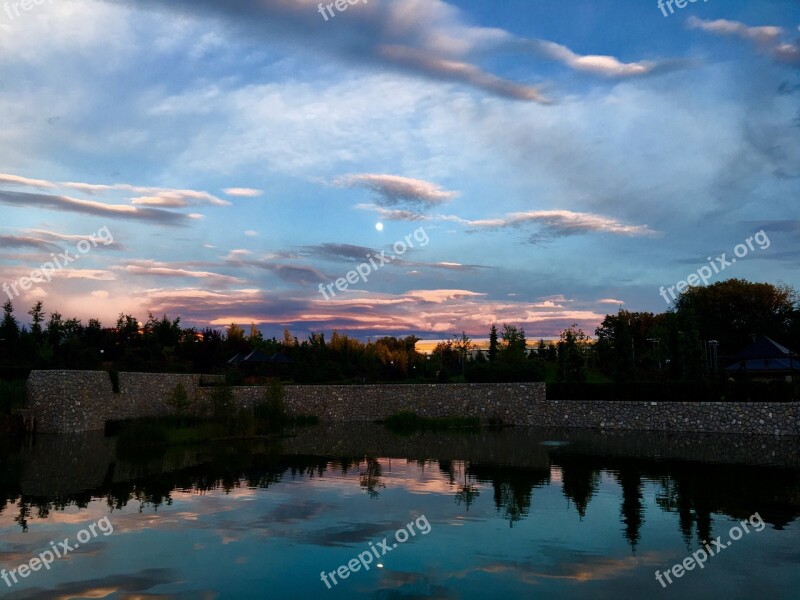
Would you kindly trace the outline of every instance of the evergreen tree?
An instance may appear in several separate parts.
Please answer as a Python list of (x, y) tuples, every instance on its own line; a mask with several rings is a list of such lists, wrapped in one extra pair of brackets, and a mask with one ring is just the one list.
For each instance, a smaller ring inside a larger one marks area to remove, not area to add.
[(489, 359), (490, 362), (494, 362), (497, 358), (499, 350), (498, 339), (498, 335), (497, 328), (495, 324), (491, 325), (490, 334)]
[(3, 306), (3, 319), (1, 324), (0, 322), (0, 338), (6, 347), (10, 347), (18, 340), (20, 333), (19, 325), (13, 314), (13, 305), (10, 299)]
[(31, 324), (30, 332), (37, 344), (41, 343), (43, 336), (43, 331), (42, 324), (44, 320), (43, 302), (41, 300), (36, 302), (36, 303), (28, 312), (32, 319)]

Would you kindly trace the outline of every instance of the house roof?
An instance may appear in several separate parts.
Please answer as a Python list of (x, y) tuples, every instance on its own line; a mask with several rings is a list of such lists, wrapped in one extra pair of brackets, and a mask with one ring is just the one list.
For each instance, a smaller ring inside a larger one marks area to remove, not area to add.
[(247, 355), (243, 360), (243, 362), (248, 363), (267, 363), (272, 362), (270, 357), (260, 351), (256, 350)]
[(237, 353), (236, 355), (231, 358), (226, 362), (229, 364), (238, 364), (242, 361), (244, 357), (241, 353)]
[(256, 350), (246, 355), (239, 353), (230, 359), (228, 360), (228, 364), (236, 365), (239, 364), (291, 364), (293, 361), (283, 353), (279, 352), (271, 356), (269, 356), (260, 351)]
[(754, 342), (743, 349), (737, 354), (735, 358), (740, 360), (754, 358), (775, 358), (784, 357), (795, 354), (794, 352), (785, 347), (766, 336), (759, 336)]
[(800, 358), (796, 353), (766, 336), (760, 336), (754, 342), (743, 349), (733, 358), (734, 362), (726, 368), (726, 371), (752, 371), (765, 372), (785, 371), (800, 372)]
[(278, 364), (289, 364), (293, 362), (288, 356), (280, 352), (278, 352), (271, 357), (271, 362)]
[(725, 369), (729, 372), (741, 371), (764, 372), (800, 372), (800, 363), (796, 358), (772, 359), (753, 359), (738, 361)]

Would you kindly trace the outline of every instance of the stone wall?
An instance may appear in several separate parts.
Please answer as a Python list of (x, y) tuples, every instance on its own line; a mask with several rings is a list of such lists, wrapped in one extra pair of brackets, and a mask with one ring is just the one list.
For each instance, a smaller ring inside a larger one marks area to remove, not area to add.
[[(340, 386), (286, 386), (285, 410), (291, 415), (314, 415), (325, 421), (373, 421), (382, 419), (402, 410), (410, 410), (425, 417), (476, 416), (485, 421), (500, 420), (511, 425), (526, 422), (532, 406), (545, 400), (545, 385), (538, 383), (522, 384), (386, 385)], [(28, 379), (27, 406), (36, 416), (39, 433), (73, 433), (102, 430), (106, 421), (166, 415), (172, 412), (167, 399), (178, 383), (182, 383), (193, 403), (193, 411), (199, 414), (209, 409), (213, 388), (200, 386), (201, 375), (130, 373), (119, 373), (119, 393), (114, 393), (109, 373), (89, 371), (33, 371)], [(255, 386), (232, 387), (235, 407), (248, 408), (265, 399), (266, 388)], [(219, 383), (203, 375), (203, 383)]]
[[(510, 384), (383, 384), (350, 386), (336, 385), (300, 385), (286, 386), (286, 395), (284, 401), (286, 412), (291, 415), (314, 415), (324, 421), (343, 422), (360, 422), (380, 420), (403, 410), (409, 410), (423, 417), (479, 417), (485, 422), (493, 420), (511, 424), (524, 424), (533, 413), (533, 407), (545, 400), (545, 385), (541, 383), (514, 383)], [(256, 386), (233, 387), (237, 404), (248, 407), (265, 399), (265, 388)], [(201, 394), (208, 394), (208, 390), (201, 390)]]
[[(544, 383), (516, 383), (512, 384), (451, 384), (286, 386), (285, 407), (290, 415), (314, 415), (327, 422), (365, 422), (379, 420), (402, 410), (409, 410), (426, 417), (477, 416), (485, 423), (493, 420), (514, 425), (656, 431), (783, 435), (800, 435), (800, 403), (754, 403), (546, 401)], [(119, 373), (119, 393), (114, 393), (108, 373), (77, 371), (33, 371), (28, 381), (28, 408), (36, 415), (38, 431), (44, 433), (73, 433), (103, 429), (105, 421), (169, 414), (167, 399), (177, 384), (182, 383), (193, 401), (195, 411), (205, 410), (209, 405), (213, 388), (200, 387), (201, 375)], [(235, 406), (251, 407), (265, 398), (265, 387), (244, 386), (233, 388)]]

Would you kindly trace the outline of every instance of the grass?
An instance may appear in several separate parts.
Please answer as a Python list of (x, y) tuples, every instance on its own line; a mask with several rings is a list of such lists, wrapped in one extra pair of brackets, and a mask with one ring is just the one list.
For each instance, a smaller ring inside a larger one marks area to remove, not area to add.
[(398, 433), (409, 433), (419, 431), (437, 431), (453, 429), (480, 429), (480, 419), (477, 417), (459, 417), (437, 418), (428, 418), (420, 416), (410, 411), (401, 411), (389, 417), (383, 421), (385, 427), (391, 431)]

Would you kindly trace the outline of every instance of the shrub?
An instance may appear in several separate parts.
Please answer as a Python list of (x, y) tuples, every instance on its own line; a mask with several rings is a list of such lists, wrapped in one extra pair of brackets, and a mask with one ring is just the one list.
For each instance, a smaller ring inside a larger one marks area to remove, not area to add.
[(270, 426), (275, 425), (279, 425), (286, 420), (285, 406), (284, 401), (286, 393), (284, 388), (279, 380), (272, 380), (265, 391), (264, 398), (264, 402), (260, 403), (255, 406), (255, 416), (260, 421), (264, 421)]
[(0, 381), (0, 414), (11, 414), (13, 408), (18, 408), (24, 406), (25, 400), (25, 381)]
[(167, 405), (172, 408), (176, 416), (183, 417), (188, 411), (192, 404), (185, 387), (180, 381), (173, 389), (166, 401)]
[(234, 396), (232, 388), (228, 386), (217, 386), (211, 392), (211, 407), (212, 417), (216, 420), (224, 422), (229, 422), (233, 412)]

